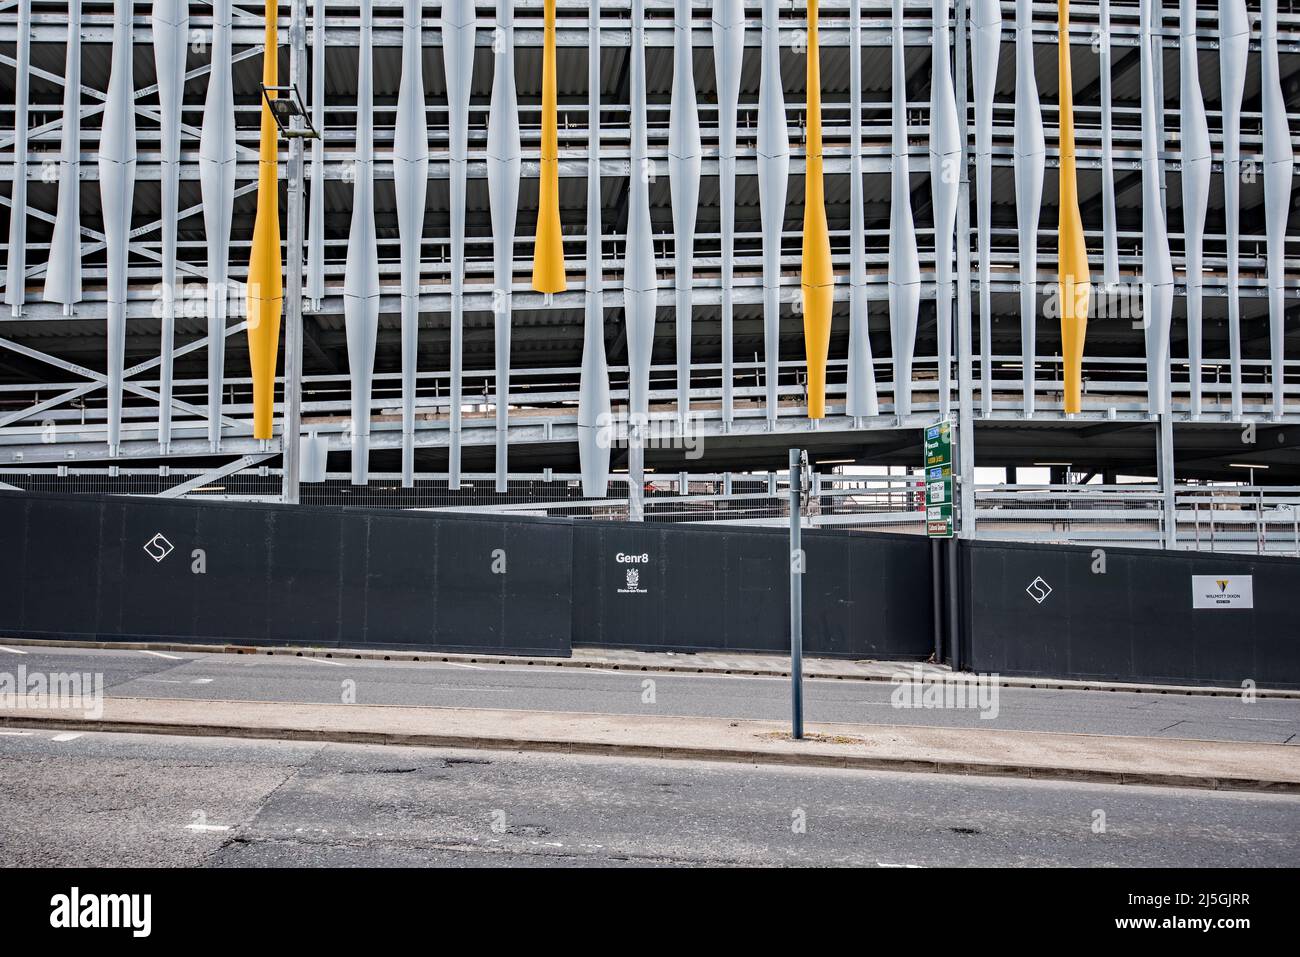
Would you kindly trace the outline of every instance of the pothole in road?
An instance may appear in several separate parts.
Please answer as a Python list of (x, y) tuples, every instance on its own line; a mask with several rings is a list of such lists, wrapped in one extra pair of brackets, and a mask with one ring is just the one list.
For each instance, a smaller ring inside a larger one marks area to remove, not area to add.
[(378, 767), (376, 768), (344, 769), (339, 773), (348, 774), (405, 774), (417, 772), (424, 769), (417, 767)]
[(507, 828), (508, 833), (516, 835), (536, 837), (541, 837), (548, 836), (551, 832), (549, 828), (541, 825), (521, 824), (519, 825), (512, 825)]
[(492, 762), (486, 759), (464, 758), (447, 758), (443, 760), (443, 767), (451, 767), (459, 765), (467, 765), (490, 766)]

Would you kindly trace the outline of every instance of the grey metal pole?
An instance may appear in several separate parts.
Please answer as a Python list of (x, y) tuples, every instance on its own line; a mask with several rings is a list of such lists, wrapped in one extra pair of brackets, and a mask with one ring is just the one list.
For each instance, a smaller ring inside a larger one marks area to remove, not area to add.
[(959, 571), (957, 550), (959, 546), (959, 539), (955, 538), (946, 539), (943, 546), (947, 552), (947, 572), (946, 576), (948, 621), (949, 659), (949, 667), (955, 671), (962, 667), (959, 638), (959, 600), (958, 577)]
[(1293, 520), (1293, 535), (1296, 557), (1300, 557), (1300, 512), (1297, 512), (1297, 507), (1293, 502), (1291, 509)]
[[(303, 326), (304, 172), (304, 146), (302, 136), (290, 136), (288, 164), (286, 291), (287, 312), (285, 334), (284, 383), (284, 415), (281, 433), (282, 453), (282, 501), (296, 505), (300, 499), (301, 436), (301, 386)], [(298, 89), (306, 60), (306, 0), (292, 0), (289, 36), (290, 54), (289, 83), (294, 90)], [(301, 128), (296, 115), (291, 122), (291, 128)]]
[(804, 558), (801, 545), (801, 451), (791, 447), (789, 455), (790, 509), (790, 571), (791, 647), (791, 679), (792, 737), (797, 740), (803, 738), (802, 661), (802, 577), (804, 570)]
[(943, 625), (941, 592), (942, 586), (942, 569), (940, 549), (941, 540), (937, 538), (930, 538), (932, 575), (932, 596), (934, 639), (934, 660), (936, 664), (940, 664), (944, 661), (943, 644)]
[(629, 417), (628, 446), (628, 520), (632, 522), (644, 522), (644, 489), (645, 485), (644, 452), (641, 417), (633, 413)]
[[(1263, 514), (1264, 504), (1264, 500), (1262, 488), (1257, 488), (1257, 492), (1258, 502), (1256, 511), (1257, 519), (1257, 554), (1263, 554), (1265, 550), (1265, 530)], [(1253, 476), (1255, 471), (1251, 470), (1252, 480), (1252, 486), (1254, 483)]]
[(1159, 414), (1158, 431), (1158, 472), (1162, 503), (1163, 534), (1162, 547), (1171, 550), (1177, 548), (1176, 493), (1172, 412), (1167, 412)]
[(970, 182), (968, 159), (969, 113), (967, 74), (967, 44), (969, 19), (966, 0), (956, 0), (955, 56), (956, 98), (960, 117), (961, 141), (959, 196), (957, 234), (959, 238), (957, 299), (958, 331), (958, 377), (957, 468), (954, 478), (960, 499), (957, 534), (964, 539), (974, 537), (976, 524), (974, 467), (973, 382), (972, 364)]

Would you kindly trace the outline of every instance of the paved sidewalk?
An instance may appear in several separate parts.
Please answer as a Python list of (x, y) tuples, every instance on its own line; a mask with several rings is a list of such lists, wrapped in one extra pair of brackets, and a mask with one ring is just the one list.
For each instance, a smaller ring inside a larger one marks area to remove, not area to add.
[[(789, 675), (790, 659), (782, 656), (741, 653), (726, 654), (713, 652), (690, 654), (637, 652), (612, 649), (575, 648), (571, 662), (580, 666), (624, 667), (632, 670), (779, 675)], [(804, 676), (852, 680), (891, 681), (901, 674), (910, 678), (918, 668), (923, 676), (943, 676), (955, 674), (948, 666), (917, 662), (804, 658)], [(1240, 687), (1225, 687), (1010, 676), (998, 675), (1000, 686), (1071, 690), (1093, 690), (1237, 697), (1243, 693)], [(1255, 697), (1300, 698), (1300, 689), (1256, 689)]]
[(830, 724), (811, 724), (805, 741), (792, 741), (783, 722), (654, 716), (579, 714), (546, 712), (162, 699), (107, 698), (102, 717), (92, 720), (76, 709), (0, 709), (0, 726), (307, 740), (440, 747), (527, 750), (634, 757), (1027, 777), (1091, 782), (1300, 793), (1300, 766), (1294, 749), (1281, 745), (969, 729)]
[[(670, 653), (582, 647), (573, 649), (572, 658), (506, 655), (487, 651), (475, 654), (377, 649), (346, 649), (311, 646), (265, 646), (164, 642), (134, 642), (0, 638), (0, 645), (142, 650), (204, 654), (223, 653), (404, 661), (439, 661), (540, 667), (606, 668), (629, 671), (789, 676), (790, 660), (788, 656), (734, 652)], [(1243, 694), (1241, 687), (1184, 685), (1047, 678), (1031, 678), (999, 675), (998, 680), (1003, 687), (1198, 695), (1233, 697)], [(804, 658), (805, 677), (890, 682), (900, 675), (911, 678), (918, 667), (923, 676), (954, 674), (949, 667), (917, 662)], [(1300, 689), (1261, 689), (1253, 691), (1257, 698), (1300, 698)]]

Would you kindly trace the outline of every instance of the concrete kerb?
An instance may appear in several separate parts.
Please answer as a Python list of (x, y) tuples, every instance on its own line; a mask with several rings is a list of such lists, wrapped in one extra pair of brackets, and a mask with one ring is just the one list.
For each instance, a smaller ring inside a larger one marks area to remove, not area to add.
[[(1075, 757), (1075, 765), (997, 760), (868, 753), (871, 733), (893, 730), (864, 726), (855, 752), (843, 753), (778, 739), (769, 731), (756, 731), (772, 722), (730, 723), (738, 735), (767, 739), (753, 747), (655, 742), (653, 730), (642, 734), (642, 740), (594, 740), (580, 728), (569, 738), (548, 734), (525, 736), (507, 732), (493, 734), (340, 727), (333, 721), (341, 712), (294, 718), (249, 719), (243, 723), (180, 717), (170, 721), (144, 717), (89, 719), (74, 713), (0, 711), (0, 726), (15, 728), (156, 734), (480, 750), (497, 750), (665, 760), (687, 760), (795, 767), (952, 774), (1090, 783), (1300, 794), (1300, 777), (1278, 773), (1273, 777), (1247, 773), (1153, 770), (1085, 766), (1087, 759)], [(386, 721), (385, 711), (395, 714), (420, 710), (474, 718), (472, 713), (458, 709), (403, 709), (384, 706), (312, 706), (331, 710), (343, 707), (373, 723)], [(204, 702), (117, 699), (126, 709), (163, 710), (169, 705), (191, 708)], [(1055, 739), (1096, 737), (1025, 732), (1016, 733), (1033, 748), (1044, 742), (1061, 750)], [(1135, 739), (1116, 739), (1129, 745), (1215, 745), (1221, 743)], [(570, 715), (567, 719), (596, 719), (616, 724), (618, 716)], [(223, 706), (244, 706), (248, 702), (206, 702)], [(269, 703), (257, 703), (265, 711), (279, 707)], [(512, 719), (527, 718), (521, 714), (511, 714)], [(926, 728), (925, 733), (945, 733)]]

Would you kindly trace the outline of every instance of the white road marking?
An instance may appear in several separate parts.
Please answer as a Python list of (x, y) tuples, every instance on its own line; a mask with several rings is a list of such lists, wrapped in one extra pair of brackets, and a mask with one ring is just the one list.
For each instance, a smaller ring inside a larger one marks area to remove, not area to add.
[(26, 731), (0, 731), (0, 736), (28, 736), (32, 734), (32, 732)]
[(212, 683), (214, 679), (210, 678), (196, 678), (189, 683), (194, 684), (203, 684)]
[(17, 655), (27, 655), (29, 652), (6, 646), (0, 646), (0, 651), (5, 651)]
[(83, 736), (81, 733), (61, 733), (53, 737), (51, 741), (58, 742), (64, 742), (71, 741)]
[(457, 662), (449, 662), (447, 663), (453, 666), (473, 670), (485, 670), (482, 666), (472, 664)]
[(198, 832), (222, 832), (230, 830), (230, 826), (222, 825), (216, 825), (192, 823), (185, 826), (187, 829)]
[(180, 656), (171, 655), (155, 651), (144, 649), (136, 649), (141, 653), (158, 657), (170, 660), (185, 660)]
[(295, 655), (295, 659), (305, 662), (327, 664), (341, 667), (345, 665), (341, 662), (330, 659), (305, 656), (300, 657)]
[(1295, 719), (1287, 718), (1268, 718), (1256, 717), (1234, 716), (1228, 716), (1230, 720), (1238, 720), (1261, 721), (1284, 723), (1294, 723)]

